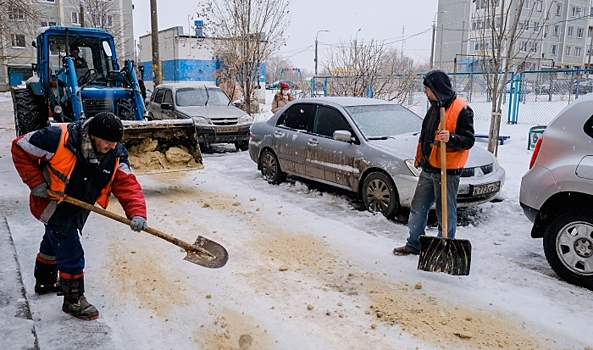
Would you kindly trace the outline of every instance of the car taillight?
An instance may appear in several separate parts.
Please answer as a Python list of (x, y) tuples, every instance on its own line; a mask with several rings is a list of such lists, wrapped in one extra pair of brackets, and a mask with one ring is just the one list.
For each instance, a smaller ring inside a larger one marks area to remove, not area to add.
[(252, 139), (253, 136), (250, 130), (249, 134), (249, 138)]
[(529, 168), (530, 169), (532, 168), (534, 164), (541, 147), (541, 144), (543, 140), (543, 135), (539, 135), (541, 136), (539, 137), (534, 148), (534, 152), (533, 153), (530, 161)]

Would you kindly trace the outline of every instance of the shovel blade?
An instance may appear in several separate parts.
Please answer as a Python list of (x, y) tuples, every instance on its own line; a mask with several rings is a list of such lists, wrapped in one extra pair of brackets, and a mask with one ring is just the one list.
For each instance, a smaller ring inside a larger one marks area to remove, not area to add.
[(418, 265), (418, 270), (422, 270), (432, 272), (443, 272), (452, 275), (469, 275), (471, 259), (471, 244), (469, 240), (427, 236), (424, 235), (419, 237), (421, 247)]
[[(199, 235), (192, 247), (196, 249), (191, 250), (187, 250), (187, 254), (184, 259), (195, 264), (208, 268), (219, 268), (224, 266), (228, 260), (228, 253), (223, 246), (213, 241)], [(205, 253), (204, 251), (208, 252), (209, 254)]]

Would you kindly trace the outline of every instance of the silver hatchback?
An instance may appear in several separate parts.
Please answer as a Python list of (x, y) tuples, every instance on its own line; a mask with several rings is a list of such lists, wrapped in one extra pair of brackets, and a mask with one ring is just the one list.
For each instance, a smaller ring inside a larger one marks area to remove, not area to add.
[(534, 238), (543, 238), (543, 248), (549, 264), (560, 277), (573, 284), (593, 289), (593, 111), (593, 97), (583, 96), (564, 108), (547, 127), (538, 140), (533, 153), (529, 169), (522, 179), (520, 189), (520, 202), (525, 214), (534, 223), (530, 235)]
[[(388, 218), (394, 217), (401, 207), (410, 207), (420, 171), (413, 166), (418, 137), (422, 123), (422, 118), (399, 104), (376, 99), (346, 97), (327, 97), (323, 98), (300, 99), (286, 106), (266, 121), (259, 121), (252, 124), (249, 146), (250, 157), (257, 164), (265, 179), (274, 184), (282, 182), (287, 174), (294, 175), (345, 189), (357, 193), (368, 210), (382, 212)], [(465, 207), (490, 201), (497, 197), (505, 178), (505, 171), (491, 154), (482, 148), (475, 147), (470, 152), (470, 156), (462, 175), (457, 198), (459, 207)]]

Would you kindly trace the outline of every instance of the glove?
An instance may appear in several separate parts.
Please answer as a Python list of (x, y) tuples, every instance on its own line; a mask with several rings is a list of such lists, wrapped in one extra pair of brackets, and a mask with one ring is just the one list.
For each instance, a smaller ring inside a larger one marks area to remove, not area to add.
[(139, 232), (147, 228), (147, 220), (140, 216), (135, 216), (131, 219), (130, 224), (130, 228), (134, 231)]
[(45, 182), (31, 189), (31, 194), (38, 197), (47, 198), (48, 196), (48, 192), (47, 194), (48, 186)]

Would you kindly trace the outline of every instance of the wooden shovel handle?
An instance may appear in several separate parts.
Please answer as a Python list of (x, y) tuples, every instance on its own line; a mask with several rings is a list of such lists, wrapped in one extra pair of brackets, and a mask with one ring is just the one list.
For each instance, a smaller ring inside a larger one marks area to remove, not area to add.
[[(441, 175), (441, 196), (442, 218), (441, 223), (442, 233), (442, 237), (447, 238), (448, 227), (447, 224), (447, 195), (446, 156), (446, 142), (441, 141), (440, 146)], [(444, 130), (446, 126), (446, 112), (444, 107), (441, 107), (439, 111), (440, 113), (440, 123), (439, 130)]]
[[(130, 225), (131, 220), (101, 208), (68, 196), (64, 196), (64, 201), (82, 208), (86, 209), (128, 225)], [(188, 251), (199, 252), (212, 257), (213, 255), (206, 250), (188, 243), (158, 230), (148, 227), (142, 230), (144, 231), (165, 240)]]

